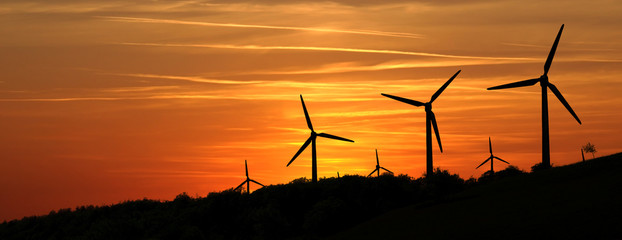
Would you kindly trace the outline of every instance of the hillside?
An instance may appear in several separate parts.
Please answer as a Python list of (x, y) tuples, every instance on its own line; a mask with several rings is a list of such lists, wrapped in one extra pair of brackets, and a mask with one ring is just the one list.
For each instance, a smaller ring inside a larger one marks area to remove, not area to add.
[(321, 179), (316, 185), (305, 179), (297, 179), (287, 184), (271, 185), (249, 194), (231, 190), (210, 194), (206, 197), (194, 198), (182, 193), (172, 201), (163, 202), (146, 199), (125, 202), (109, 206), (82, 206), (75, 209), (62, 209), (43, 216), (34, 216), (0, 224), (0, 239), (282, 239), (298, 237), (309, 238), (322, 238), (390, 210), (416, 202), (429, 201), (443, 198), (464, 189), (465, 185), (462, 179), (445, 171), (438, 170), (429, 179), (414, 179), (405, 175), (396, 176), (388, 175), (372, 178), (360, 176), (344, 176), (340, 178)]
[(405, 175), (395, 176), (387, 175), (371, 178), (356, 176), (322, 179), (316, 184), (301, 178), (286, 184), (268, 186), (248, 194), (231, 189), (195, 198), (182, 193), (172, 201), (137, 200), (106, 206), (81, 206), (74, 209), (61, 209), (44, 216), (33, 216), (0, 224), (0, 239), (292, 239), (322, 239), (330, 237), (334, 239), (436, 239), (489, 238), (503, 239), (560, 238), (609, 238), (622, 236), (618, 229), (622, 229), (622, 174), (622, 153), (586, 162), (527, 174), (516, 169), (509, 168), (479, 182), (467, 181), (438, 168), (430, 177), (415, 179)]
[(417, 204), (391, 211), (333, 236), (332, 239), (552, 239), (622, 239), (622, 152), (613, 155), (575, 164), (504, 179), (470, 188), (456, 195), (446, 202), (432, 205)]

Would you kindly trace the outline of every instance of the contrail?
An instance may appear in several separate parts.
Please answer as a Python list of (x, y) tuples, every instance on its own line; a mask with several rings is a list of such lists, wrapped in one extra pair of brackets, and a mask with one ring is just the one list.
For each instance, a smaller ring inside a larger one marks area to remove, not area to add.
[(259, 25), (247, 24), (225, 23), (201, 22), (177, 20), (144, 18), (126, 17), (103, 16), (101, 17), (112, 21), (127, 22), (150, 23), (162, 23), (171, 24), (192, 25), (207, 26), (224, 27), (247, 28), (274, 29), (286, 30), (303, 31), (325, 32), (336, 33), (356, 34), (363, 35), (385, 36), (390, 37), (413, 38), (422, 38), (422, 36), (417, 34), (398, 32), (391, 32), (367, 30), (348, 30), (325, 28), (302, 27), (284, 26)]
[(195, 47), (208, 48), (231, 49), (256, 50), (299, 50), (322, 51), (350, 52), (363, 53), (389, 54), (406, 55), (416, 56), (439, 57), (447, 58), (468, 59), (499, 60), (521, 60), (526, 61), (535, 60), (532, 58), (522, 58), (500, 57), (491, 57), (469, 56), (454, 55), (430, 53), (393, 50), (360, 49), (354, 48), (319, 47), (307, 46), (269, 46), (247, 45), (232, 45), (210, 44), (186, 44), (152, 43), (134, 43), (129, 42), (125, 43), (118, 43), (125, 45), (150, 46), (171, 47)]

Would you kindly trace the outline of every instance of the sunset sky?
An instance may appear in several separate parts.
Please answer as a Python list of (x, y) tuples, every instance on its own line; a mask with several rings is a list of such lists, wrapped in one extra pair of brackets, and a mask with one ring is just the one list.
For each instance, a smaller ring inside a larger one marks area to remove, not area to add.
[[(282, 184), (301, 177), (311, 178), (311, 152), (308, 148), (290, 167), (285, 166), (309, 135), (299, 97), (302, 93), (315, 130), (355, 140), (355, 144), (318, 137), (318, 177), (352, 174), (368, 175), (375, 167), (374, 151), (377, 147), (382, 166), (400, 174), (420, 177), (425, 170), (425, 113), (423, 107), (418, 108), (380, 96), (381, 92), (425, 102), (457, 70), (463, 71), (433, 104), (445, 153), (433, 142), (434, 165), (466, 178), (480, 176), (487, 168), (474, 169), (488, 157), (488, 136), (492, 138), (494, 154), (526, 171), (541, 159), (540, 85), (487, 92), (487, 87), (538, 77), (561, 24), (566, 24), (548, 78), (557, 86), (584, 124), (579, 125), (553, 94), (549, 94), (551, 161), (555, 167), (581, 161), (580, 147), (590, 141), (597, 147), (596, 157), (620, 152), (622, 131), (622, 2), (617, 0), (511, 1), (372, 1), (368, 0), (302, 1), (267, 0), (199, 1), (42, 1), (5, 0), (0, 5), (0, 221), (47, 213), (51, 210), (86, 205), (99, 205), (144, 198), (170, 200), (183, 191), (198, 197), (233, 187), (244, 181), (244, 159), (248, 160), (250, 177), (264, 184)], [(500, 171), (507, 164), (494, 163)]]

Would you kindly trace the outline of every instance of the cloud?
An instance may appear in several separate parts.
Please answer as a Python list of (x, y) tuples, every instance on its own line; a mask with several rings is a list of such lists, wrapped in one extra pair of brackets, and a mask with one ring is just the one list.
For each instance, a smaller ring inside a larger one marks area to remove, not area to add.
[(101, 18), (107, 19), (112, 21), (146, 23), (162, 23), (169, 24), (192, 25), (204, 26), (221, 27), (246, 28), (273, 29), (284, 30), (305, 31), (352, 34), (368, 35), (392, 37), (411, 38), (422, 38), (422, 36), (417, 34), (401, 32), (373, 31), (375, 30), (350, 30), (326, 28), (303, 27), (285, 26), (263, 25), (228, 23), (201, 22), (193, 21), (174, 20), (166, 19), (141, 18), (129, 17), (101, 16)]
[(146, 87), (128, 87), (109, 89), (104, 89), (100, 91), (105, 92), (118, 93), (135, 92), (141, 92), (158, 91), (162, 90), (162, 91), (166, 90), (179, 89), (179, 86), (148, 86)]
[(223, 84), (255, 84), (262, 83), (265, 81), (255, 81), (233, 80), (210, 79), (194, 76), (179, 76), (169, 75), (147, 74), (123, 74), (105, 73), (109, 75), (126, 76), (144, 78), (168, 79), (174, 80), (178, 80), (194, 82), (202, 83)]
[(413, 56), (434, 57), (464, 59), (496, 60), (514, 60), (529, 61), (536, 60), (532, 58), (496, 57), (473, 56), (455, 55), (434, 53), (418, 52), (394, 50), (365, 49), (355, 48), (324, 47), (310, 46), (272, 46), (250, 45), (239, 45), (217, 44), (192, 44), (170, 43), (137, 43), (128, 42), (124, 43), (118, 43), (125, 45), (148, 46), (169, 47), (189, 47), (210, 48), (227, 49), (250, 50), (293, 50), (320, 51), (343, 52), (361, 53), (382, 54), (405, 55)]
[(495, 65), (530, 62), (535, 62), (538, 60), (500, 60), (463, 59), (459, 60), (441, 61), (424, 60), (426, 61), (418, 60), (408, 60), (390, 61), (378, 64), (370, 65), (358, 65), (351, 63), (345, 63), (329, 64), (318, 68), (295, 70), (271, 71), (263, 71), (251, 72), (248, 74), (272, 74), (276, 75), (299, 74), (319, 74), (342, 73), (351, 72), (372, 71), (393, 70), (397, 69), (420, 68), (443, 67), (478, 65)]
[[(407, 4), (416, 4), (414, 3), (423, 4), (446, 5), (473, 4), (480, 2), (489, 2), (492, 0), (486, 0), (470, 1), (467, 3), (463, 1), (455, 0), (444, 1), (422, 0), (411, 0), (407, 1), (399, 0), (381, 0), (383, 1), (375, 0), (332, 0), (329, 2), (349, 6), (380, 6), (384, 5)], [(211, 0), (210, 3), (218, 4), (221, 3), (225, 3), (229, 4), (234, 3), (241, 3), (269, 5), (282, 5), (291, 4), (293, 1), (283, 0), (218, 0)], [(315, 3), (318, 1), (308, 0), (304, 0), (300, 1), (296, 1), (296, 3)]]

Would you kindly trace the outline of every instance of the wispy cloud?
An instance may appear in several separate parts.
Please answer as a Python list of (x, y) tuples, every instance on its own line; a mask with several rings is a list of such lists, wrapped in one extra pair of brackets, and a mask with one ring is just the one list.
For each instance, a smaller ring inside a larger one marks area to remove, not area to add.
[(242, 74), (267, 74), (272, 75), (319, 74), (342, 73), (348, 72), (371, 71), (376, 71), (400, 69), (417, 68), (445, 67), (458, 66), (487, 65), (495, 65), (530, 62), (535, 62), (538, 60), (493, 60), (471, 59), (459, 59), (457, 60), (442, 61), (420, 60), (392, 61), (371, 65), (358, 65), (354, 63), (345, 63), (329, 64), (316, 68), (296, 70), (266, 71), (259, 71), (244, 73)]
[(192, 44), (170, 43), (137, 43), (128, 42), (124, 43), (118, 43), (125, 45), (148, 46), (167, 47), (189, 47), (210, 48), (227, 49), (250, 50), (297, 50), (320, 51), (343, 52), (363, 53), (382, 54), (407, 55), (413, 56), (436, 57), (446, 58), (465, 59), (497, 60), (516, 60), (529, 61), (536, 60), (533, 58), (524, 58), (502, 57), (467, 56), (461, 55), (440, 54), (436, 53), (416, 52), (409, 51), (391, 50), (368, 49), (352, 48), (326, 47), (306, 46), (271, 46), (249, 45), (238, 45), (216, 44)]
[(530, 44), (518, 43), (502, 43), (500, 44), (508, 46), (523, 47), (540, 48), (547, 48), (547, 46), (539, 45)]
[(254, 81), (234, 80), (212, 79), (194, 76), (181, 76), (169, 75), (147, 74), (133, 74), (111, 73), (104, 73), (108, 75), (126, 76), (144, 78), (168, 79), (174, 80), (178, 80), (195, 82), (202, 83), (225, 84), (256, 84), (264, 82), (262, 81)]
[(288, 26), (261, 25), (249, 24), (227, 23), (202, 22), (177, 20), (146, 18), (126, 17), (102, 16), (100, 17), (112, 21), (142, 23), (160, 23), (169, 24), (192, 25), (204, 26), (221, 27), (246, 28), (271, 29), (318, 32), (337, 33), (368, 35), (407, 38), (422, 38), (422, 36), (417, 34), (400, 32), (392, 32), (368, 30), (351, 30), (328, 28), (302, 27)]
[(104, 89), (100, 91), (105, 92), (118, 93), (135, 92), (146, 92), (153, 91), (168, 90), (177, 89), (180, 87), (178, 86), (149, 86), (145, 87), (124, 87), (122, 88)]
[(380, 116), (393, 115), (411, 113), (415, 112), (414, 108), (413, 110), (408, 109), (410, 110), (385, 110), (367, 111), (345, 112), (320, 113), (315, 113), (314, 116), (319, 117), (359, 117)]

